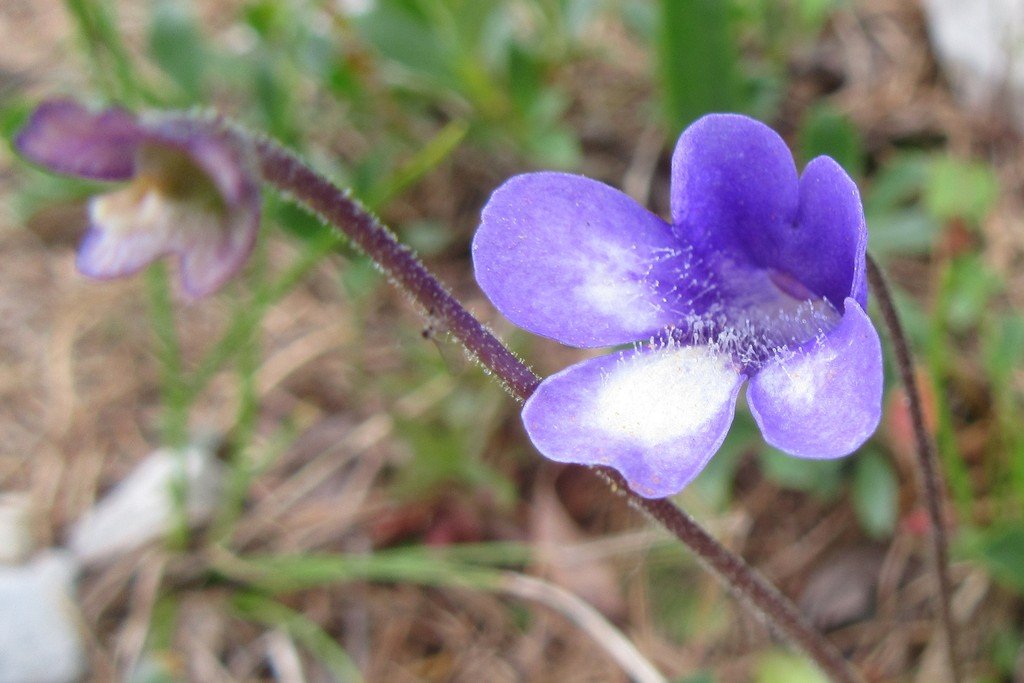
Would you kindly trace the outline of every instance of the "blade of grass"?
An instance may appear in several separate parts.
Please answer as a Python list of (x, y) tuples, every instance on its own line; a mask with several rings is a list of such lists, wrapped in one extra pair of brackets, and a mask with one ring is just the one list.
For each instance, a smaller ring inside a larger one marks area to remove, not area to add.
[[(966, 519), (973, 518), (974, 501), (969, 475), (957, 442), (946, 392), (940, 389), (934, 393), (937, 422), (936, 440), (944, 471), (958, 511)], [(936, 299), (936, 310), (932, 313), (926, 354), (930, 373), (942, 385), (950, 375), (952, 359), (955, 352), (950, 343), (952, 338), (948, 330), (949, 306), (952, 299), (952, 265), (947, 263), (942, 266), (941, 284)]]
[(334, 678), (341, 683), (358, 683), (363, 681), (362, 674), (347, 652), (327, 633), (316, 623), (297, 612), (274, 600), (252, 592), (240, 592), (232, 597), (231, 604), (234, 610), (241, 618), (284, 630), (323, 664)]
[(468, 130), (468, 124), (460, 119), (448, 123), (410, 158), (397, 169), (387, 181), (375, 187), (364, 200), (371, 210), (378, 210), (384, 206), (443, 162), (461, 143)]
[(411, 583), (436, 587), (468, 588), (506, 594), (543, 604), (560, 613), (589, 635), (638, 683), (664, 683), (665, 679), (625, 636), (596, 610), (571, 592), (537, 578), (514, 572), (488, 569), (451, 561), (446, 558), (429, 558), (417, 549), (411, 552), (399, 549), (366, 555), (344, 555), (287, 557), (241, 558), (222, 550), (213, 555), (213, 567), (231, 578), (270, 592), (288, 592), (299, 589), (360, 580), (380, 582)]
[(665, 117), (671, 132), (676, 134), (698, 117), (711, 111), (731, 111), (735, 109), (737, 94), (737, 56), (729, 25), (729, 2), (725, 0), (660, 0), (657, 40), (658, 73)]
[(170, 282), (166, 264), (160, 260), (147, 269), (145, 277), (152, 331), (155, 339), (155, 352), (158, 359), (163, 408), (162, 423), (162, 438), (165, 445), (180, 449), (187, 444), (188, 410), (192, 400), (184, 380), (181, 348), (175, 321)]
[(122, 39), (109, 5), (103, 0), (65, 0), (65, 6), (77, 30), (90, 58), (94, 76), (104, 92), (115, 101), (127, 105), (136, 105), (149, 97), (143, 96), (143, 89), (129, 53)]

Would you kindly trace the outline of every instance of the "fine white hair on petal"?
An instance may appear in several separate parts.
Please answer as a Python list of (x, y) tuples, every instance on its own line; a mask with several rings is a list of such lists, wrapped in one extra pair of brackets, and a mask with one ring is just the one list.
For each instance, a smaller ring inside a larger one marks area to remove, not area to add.
[(703, 430), (721, 412), (721, 406), (729, 400), (734, 388), (737, 371), (728, 356), (717, 353), (710, 347), (669, 346), (658, 351), (626, 355), (605, 378), (595, 400), (595, 426), (608, 433), (627, 436), (632, 440), (647, 447), (654, 447)]
[(834, 363), (839, 355), (819, 338), (814, 345), (815, 353), (807, 353), (792, 351), (779, 362), (773, 364), (760, 374), (760, 381), (765, 390), (773, 395), (784, 396), (795, 407), (805, 410), (814, 405), (822, 391), (827, 390), (827, 386), (821, 379), (837, 372)]
[(629, 248), (619, 247), (601, 241), (582, 245), (581, 251), (588, 254), (588, 258), (580, 260), (578, 277), (580, 281), (576, 288), (576, 294), (603, 315), (618, 318), (623, 326), (641, 332), (658, 327), (663, 311), (655, 305), (652, 292), (656, 284), (649, 281), (643, 272), (650, 262), (650, 256), (638, 254), (635, 244)]

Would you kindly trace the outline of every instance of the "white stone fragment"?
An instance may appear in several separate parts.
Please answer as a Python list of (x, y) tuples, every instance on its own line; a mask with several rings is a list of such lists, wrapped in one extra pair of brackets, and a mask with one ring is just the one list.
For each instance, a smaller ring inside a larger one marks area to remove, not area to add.
[(20, 563), (28, 557), (33, 548), (31, 529), (30, 502), (27, 495), (16, 493), (1, 493), (0, 498), (0, 564), (7, 564)]
[(924, 5), (929, 32), (937, 56), (960, 98), (969, 106), (984, 113), (1002, 107), (1007, 107), (1018, 129), (1024, 130), (1024, 0), (925, 0)]
[(69, 547), (84, 565), (106, 560), (162, 537), (172, 530), (175, 520), (174, 489), (184, 487), (185, 504), (189, 525), (196, 526), (208, 521), (216, 509), (224, 478), (224, 465), (207, 449), (193, 446), (181, 451), (162, 449), (150, 455), (76, 523), (70, 534)]
[(80, 621), (74, 599), (74, 583), (78, 567), (73, 557), (65, 551), (46, 551), (26, 565), (0, 568), (0, 683), (60, 683), (80, 680), (85, 673), (86, 659), (78, 625)]

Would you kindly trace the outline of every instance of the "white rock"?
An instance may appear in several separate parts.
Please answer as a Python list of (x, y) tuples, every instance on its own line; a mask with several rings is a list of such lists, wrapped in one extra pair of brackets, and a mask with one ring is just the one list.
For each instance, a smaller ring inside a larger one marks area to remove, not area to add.
[(79, 680), (85, 673), (86, 659), (78, 626), (80, 620), (74, 600), (74, 583), (78, 568), (74, 558), (66, 551), (45, 551), (28, 564), (14, 567), (0, 567), (0, 683), (59, 683)]
[(924, 5), (930, 35), (938, 58), (960, 98), (970, 107), (983, 112), (1006, 106), (1018, 129), (1024, 130), (1024, 0), (925, 0)]
[(208, 521), (216, 509), (224, 478), (224, 466), (209, 449), (193, 446), (181, 451), (162, 449), (151, 454), (77, 522), (71, 531), (68, 545), (80, 561), (86, 565), (107, 560), (162, 537), (172, 530), (175, 520), (174, 489), (183, 484), (185, 488), (185, 507), (189, 524), (195, 526)]
[(0, 498), (0, 564), (7, 564), (20, 563), (28, 557), (32, 550), (33, 544), (31, 531), (30, 504), (29, 498), (26, 494), (16, 493), (1, 493)]

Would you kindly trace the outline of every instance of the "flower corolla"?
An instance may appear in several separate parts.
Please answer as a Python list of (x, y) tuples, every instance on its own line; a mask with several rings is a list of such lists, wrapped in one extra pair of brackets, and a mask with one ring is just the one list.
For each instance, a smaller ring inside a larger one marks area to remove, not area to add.
[(114, 191), (94, 197), (89, 204), (89, 227), (78, 251), (77, 267), (86, 276), (105, 279), (131, 275), (161, 256), (174, 255), (179, 258), (181, 286), (187, 296), (198, 298), (214, 291), (239, 270), (253, 249), (260, 224), (260, 187), (245, 147), (231, 132), (213, 121), (161, 115), (140, 118), (120, 108), (94, 112), (73, 101), (55, 100), (39, 105), (15, 139), (15, 146), (25, 158), (49, 170), (86, 179), (128, 183)]
[(732, 421), (740, 388), (747, 382), (746, 400), (766, 442), (794, 456), (813, 459), (836, 458), (853, 452), (874, 432), (880, 419), (883, 382), (881, 348), (877, 332), (866, 314), (866, 225), (857, 186), (833, 159), (814, 158), (800, 176), (784, 140), (764, 124), (740, 115), (712, 114), (697, 120), (680, 136), (671, 162), (671, 222), (656, 216), (619, 191), (583, 176), (544, 172), (515, 176), (495, 191), (485, 208), (471, 249), (478, 283), (497, 308), (519, 327), (579, 348), (633, 345), (572, 366), (545, 379), (525, 403), (522, 416), (529, 437), (542, 454), (555, 461), (610, 466), (618, 470), (636, 493), (652, 498), (674, 495), (694, 479), (721, 445)]

